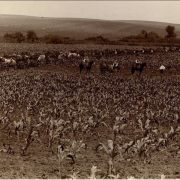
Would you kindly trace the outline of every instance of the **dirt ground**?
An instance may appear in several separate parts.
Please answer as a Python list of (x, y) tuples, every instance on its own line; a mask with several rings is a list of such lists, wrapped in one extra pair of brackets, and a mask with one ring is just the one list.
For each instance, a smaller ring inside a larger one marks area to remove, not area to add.
[[(16, 138), (12, 136), (8, 141), (7, 132), (2, 129), (0, 132), (0, 150), (3, 143), (10, 144), (13, 148), (15, 154), (8, 154), (4, 152), (0, 152), (0, 178), (39, 178), (43, 179), (50, 178), (59, 178), (59, 168), (58, 161), (56, 153), (52, 154), (48, 148), (37, 142), (33, 142), (25, 156), (20, 155), (20, 144)], [(152, 155), (152, 160), (150, 164), (146, 164), (142, 161), (137, 158), (133, 159), (116, 159), (116, 170), (118, 174), (119, 172), (121, 178), (126, 178), (132, 176), (138, 178), (160, 178), (161, 174), (165, 174), (166, 178), (180, 178), (180, 151), (177, 152), (173, 151), (173, 145), (164, 151), (157, 152)], [(86, 150), (84, 150), (79, 154), (78, 159), (75, 164), (72, 165), (68, 159), (63, 162), (62, 169), (62, 178), (69, 178), (69, 176), (75, 172), (79, 171), (78, 176), (82, 178), (87, 178), (90, 174), (90, 170), (93, 165), (96, 165), (100, 171), (96, 174), (101, 178), (106, 174), (107, 168), (107, 158), (106, 154), (100, 152), (98, 153), (95, 152), (97, 138), (95, 135), (92, 137), (88, 137), (90, 138), (88, 146)], [(77, 69), (73, 68), (68, 68), (61, 66), (63, 67), (46, 67), (39, 69), (35, 69), (32, 71), (43, 72), (53, 72), (66, 74), (74, 76), (79, 76)], [(172, 143), (175, 145), (180, 143), (179, 139)], [(107, 136), (102, 129), (101, 134), (102, 138), (103, 136)], [(123, 76), (130, 76), (128, 71), (126, 71)], [(22, 70), (22, 73), (27, 74), (29, 70), (26, 71)], [(129, 135), (133, 132), (128, 132)], [(55, 146), (54, 149), (55, 152)]]

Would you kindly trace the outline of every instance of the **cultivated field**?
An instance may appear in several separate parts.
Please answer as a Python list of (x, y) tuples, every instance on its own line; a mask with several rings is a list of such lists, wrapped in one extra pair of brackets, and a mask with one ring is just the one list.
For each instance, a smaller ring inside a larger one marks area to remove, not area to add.
[[(77, 62), (67, 62), (57, 65), (48, 65), (19, 70), (1, 70), (0, 75), (0, 85), (1, 89), (0, 94), (0, 157), (1, 161), (0, 166), (0, 178), (120, 178), (126, 178), (132, 176), (138, 178), (160, 178), (163, 173), (168, 178), (180, 178), (180, 88), (180, 52), (161, 52), (157, 53), (139, 55), (137, 58), (148, 64), (141, 76), (137, 74), (131, 75), (130, 67), (137, 57), (137, 55), (116, 55), (107, 58), (108, 63), (115, 60), (119, 62), (120, 70), (102, 75), (98, 70), (99, 62), (105, 59), (96, 60), (91, 73), (84, 72), (80, 74)], [(12, 44), (1, 44), (0, 49), (1, 54), (24, 52), (36, 52), (41, 53), (54, 50), (61, 51), (78, 50), (82, 49), (86, 51), (91, 49), (102, 50), (107, 48), (112, 49), (136, 49), (137, 47), (100, 46), (84, 45), (62, 45), (54, 46), (50, 45)], [(158, 68), (162, 64), (169, 67), (164, 74), (160, 74)]]

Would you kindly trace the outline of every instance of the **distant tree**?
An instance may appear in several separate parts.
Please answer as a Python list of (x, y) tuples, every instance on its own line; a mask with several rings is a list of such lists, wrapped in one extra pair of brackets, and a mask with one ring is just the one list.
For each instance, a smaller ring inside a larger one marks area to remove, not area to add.
[(156, 41), (162, 39), (158, 34), (152, 31), (148, 33), (147, 36), (148, 41), (152, 42), (150, 41)]
[(62, 42), (62, 40), (60, 36), (51, 34), (47, 34), (49, 35), (45, 35), (43, 38), (45, 43), (50, 44), (61, 44)]
[(135, 35), (133, 35), (125, 37), (122, 38), (122, 41), (129, 42), (155, 42), (159, 41), (158, 42), (162, 40), (162, 37), (155, 32), (151, 31), (152, 32), (148, 32), (144, 30), (142, 30), (139, 34)]
[(38, 40), (37, 34), (32, 30), (28, 30), (30, 31), (27, 31), (27, 37), (26, 37), (28, 42), (34, 42)]
[(147, 31), (143, 30), (142, 29), (141, 34), (143, 38), (147, 38), (148, 34)]
[(166, 28), (166, 32), (167, 32), (166, 38), (176, 38), (175, 27), (173, 26), (168, 25)]
[(5, 33), (3, 37), (5, 40), (6, 41), (10, 42), (11, 41), (14, 39), (13, 35), (9, 33)]
[(108, 39), (103, 37), (104, 36), (97, 36), (95, 37), (90, 37), (85, 39), (86, 41), (99, 42), (101, 43), (102, 41), (102, 43), (110, 41)]
[(20, 43), (24, 41), (25, 41), (25, 36), (20, 32), (16, 32), (14, 35), (14, 37), (18, 43)]
[(146, 39), (148, 34), (147, 31), (143, 30), (138, 34), (136, 35), (135, 39), (139, 39), (143, 40)]
[(5, 33), (3, 39), (4, 37), (5, 41), (11, 42), (15, 42), (20, 43), (24, 41), (25, 41), (25, 36), (20, 32), (17, 32), (13, 33)]

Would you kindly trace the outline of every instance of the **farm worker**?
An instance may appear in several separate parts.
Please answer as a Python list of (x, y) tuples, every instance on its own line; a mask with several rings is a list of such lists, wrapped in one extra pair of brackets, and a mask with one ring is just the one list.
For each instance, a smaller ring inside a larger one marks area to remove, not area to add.
[(114, 63), (114, 67), (118, 67), (118, 62), (117, 59)]
[(89, 62), (89, 57), (87, 57), (83, 59), (83, 61), (84, 63)]
[(161, 65), (159, 69), (162, 74), (165, 70), (166, 69), (164, 65)]
[(83, 64), (84, 63), (88, 62), (88, 59), (84, 58), (83, 60)]
[(136, 59), (135, 62), (137, 64), (141, 64), (141, 62)]

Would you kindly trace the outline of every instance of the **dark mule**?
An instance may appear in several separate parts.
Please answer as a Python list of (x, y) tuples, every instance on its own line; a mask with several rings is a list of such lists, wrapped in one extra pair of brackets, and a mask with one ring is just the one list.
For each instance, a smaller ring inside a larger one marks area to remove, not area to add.
[(81, 62), (79, 65), (80, 74), (83, 70), (84, 68), (86, 71), (86, 72), (90, 73), (90, 72), (92, 68), (93, 63), (94, 65), (94, 61), (90, 60), (92, 61)]
[(139, 64), (135, 63), (137, 64), (133, 64), (131, 68), (131, 72), (133, 75), (136, 71), (140, 73), (139, 74), (140, 76), (143, 71), (145, 66), (146, 68), (146, 63), (137, 63)]

